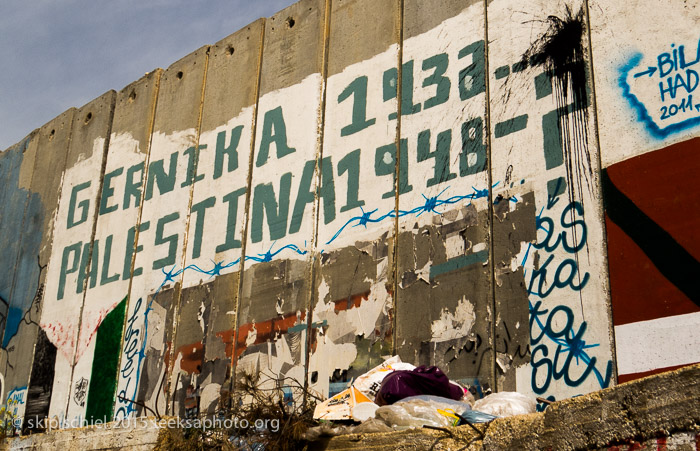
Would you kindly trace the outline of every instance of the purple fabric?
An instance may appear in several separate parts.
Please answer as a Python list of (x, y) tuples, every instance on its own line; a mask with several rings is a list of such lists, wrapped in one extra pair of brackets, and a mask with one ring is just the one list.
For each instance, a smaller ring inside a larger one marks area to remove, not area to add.
[(407, 397), (421, 395), (433, 395), (458, 400), (462, 398), (464, 394), (462, 389), (458, 386), (450, 383), (448, 377), (437, 367), (433, 366), (427, 367), (423, 365), (412, 370), (401, 370), (393, 371), (384, 378), (375, 400), (378, 405), (383, 405), (392, 404)]

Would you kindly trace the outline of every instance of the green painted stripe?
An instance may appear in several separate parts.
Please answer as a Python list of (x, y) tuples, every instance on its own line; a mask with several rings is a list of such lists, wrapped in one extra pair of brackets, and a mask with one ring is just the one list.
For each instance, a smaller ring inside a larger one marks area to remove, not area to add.
[[(298, 332), (306, 329), (307, 328), (307, 324), (306, 323), (302, 323), (291, 327), (287, 329), (288, 334), (289, 333)], [(321, 322), (312, 323), (312, 328), (326, 327), (328, 325), (327, 320), (324, 320)]]
[(483, 250), (478, 252), (458, 257), (451, 259), (444, 263), (430, 267), (430, 280), (440, 275), (457, 270), (458, 269), (479, 263), (483, 263), (487, 262), (488, 256), (488, 250)]
[(509, 134), (522, 130), (526, 128), (528, 119), (528, 115), (523, 115), (516, 117), (496, 124), (494, 132), (496, 138), (500, 138)]
[(534, 79), (536, 98), (538, 100), (547, 96), (551, 95), (553, 91), (552, 86), (552, 81), (551, 76), (545, 72), (537, 75)]
[(126, 298), (123, 299), (105, 318), (99, 326), (96, 337), (93, 365), (89, 385), (85, 418), (92, 424), (96, 421), (112, 420), (118, 376), (118, 367), (123, 327), (126, 310)]
[(500, 79), (508, 76), (510, 72), (510, 68), (506, 65), (507, 66), (502, 66), (497, 68), (494, 72), (496, 79)]
[(521, 61), (512, 65), (512, 72), (515, 73), (520, 72), (526, 69), (528, 65), (529, 64), (525, 61)]

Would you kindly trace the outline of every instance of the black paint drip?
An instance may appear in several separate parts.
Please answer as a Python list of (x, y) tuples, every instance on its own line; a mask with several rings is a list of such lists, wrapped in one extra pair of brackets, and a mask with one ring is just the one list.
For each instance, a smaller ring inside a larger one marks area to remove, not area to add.
[(559, 134), (566, 169), (567, 189), (570, 202), (576, 200), (583, 201), (582, 196), (578, 200), (576, 194), (582, 195), (583, 179), (589, 189), (589, 181), (592, 176), (591, 158), (588, 148), (588, 116), (589, 94), (587, 86), (587, 72), (585, 63), (583, 42), (585, 29), (583, 7), (574, 15), (568, 5), (564, 19), (550, 14), (547, 20), (549, 27), (545, 33), (532, 44), (522, 57), (522, 62), (534, 67), (542, 67), (552, 80), (554, 94), (558, 112)]
[[(560, 142), (566, 171), (567, 191), (569, 203), (578, 200), (584, 208), (583, 180), (589, 190), (592, 177), (592, 170), (590, 154), (588, 146), (588, 114), (589, 96), (587, 84), (587, 74), (583, 41), (585, 29), (583, 6), (575, 15), (567, 4), (564, 19), (550, 14), (547, 19), (549, 26), (546, 32), (532, 44), (522, 57), (522, 63), (526, 63), (533, 67), (542, 67), (551, 78), (557, 109)], [(582, 318), (586, 319), (582, 295), (579, 291)], [(574, 257), (578, 268), (580, 267), (578, 251)], [(574, 240), (578, 240), (577, 231), (573, 230)], [(589, 249), (587, 245), (586, 250), (588, 255)], [(581, 276), (579, 271), (579, 284)]]

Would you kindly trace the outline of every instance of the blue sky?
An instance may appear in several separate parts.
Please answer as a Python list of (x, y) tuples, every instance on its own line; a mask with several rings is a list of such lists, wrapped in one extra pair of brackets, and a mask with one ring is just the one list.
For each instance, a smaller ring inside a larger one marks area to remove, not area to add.
[(205, 44), (212, 44), (261, 17), (268, 17), (291, 4), (296, 0), (0, 0), (0, 150), (4, 150), (70, 107), (79, 107), (111, 89), (119, 90), (158, 66), (164, 68)]

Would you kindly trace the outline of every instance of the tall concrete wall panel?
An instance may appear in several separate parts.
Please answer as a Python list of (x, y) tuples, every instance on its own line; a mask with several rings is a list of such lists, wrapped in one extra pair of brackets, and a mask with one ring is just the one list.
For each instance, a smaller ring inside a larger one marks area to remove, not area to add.
[[(98, 196), (92, 199), (96, 218), (94, 237), (89, 268), (81, 268), (90, 282), (85, 286), (79, 334), (76, 344), (76, 364), (71, 384), (74, 394), (68, 404), (67, 419), (110, 417), (113, 412), (122, 334), (130, 280), (133, 250), (141, 203), (140, 188), (143, 184), (144, 168), (147, 160), (155, 101), (160, 73), (158, 69), (121, 90), (116, 96), (114, 118), (112, 123), (102, 182)], [(74, 393), (83, 392), (81, 403), (76, 402)], [(82, 173), (86, 180), (91, 180), (91, 174)]]
[(176, 413), (183, 416), (195, 401), (193, 390), (198, 390), (201, 395), (200, 404), (202, 411), (217, 409), (220, 393), (230, 390), (233, 343), (233, 332), (235, 328), (244, 232), (250, 155), (253, 135), (264, 22), (260, 20), (210, 47), (202, 115), (202, 131), (199, 141), (198, 181), (193, 197), (179, 326), (173, 348), (175, 358), (173, 372), (180, 382), (170, 388)]
[[(316, 213), (315, 202), (317, 158), (320, 151), (319, 131), (320, 127), (325, 42), (326, 2), (321, 0), (302, 0), (266, 20), (261, 64), (257, 119), (251, 163), (251, 176), (244, 269), (242, 277), (235, 346), (237, 375), (256, 377), (263, 388), (274, 388), (294, 379), (303, 387), (308, 358), (307, 338), (311, 295), (311, 275)], [(299, 400), (299, 391), (290, 392), (289, 396)]]
[[(47, 332), (39, 326), (42, 316), (42, 302), (44, 298), (47, 276), (46, 268), (52, 251), (52, 238), (59, 199), (62, 178), (71, 137), (71, 132), (75, 110), (71, 108), (38, 130), (36, 147), (30, 144), (27, 152), (34, 152), (34, 168), (29, 178), (20, 176), (29, 192), (29, 199), (23, 215), (22, 226), (18, 239), (20, 244), (9, 300), (9, 313), (17, 316), (18, 322), (8, 322), (4, 334), (3, 356), (5, 367), (3, 389), (8, 407), (17, 417), (23, 418), (25, 410), (39, 409), (43, 415), (48, 414), (48, 403), (51, 398), (52, 376), (46, 377), (40, 387), (30, 387), (30, 376), (47, 371), (51, 374), (56, 356), (57, 347), (47, 339)], [(42, 358), (33, 361), (37, 350)]]
[(202, 103), (209, 49), (205, 46), (176, 62), (164, 71), (160, 79), (147, 169), (143, 186), (143, 204), (135, 253), (127, 314), (128, 321), (122, 353), (118, 395), (116, 411), (119, 417), (138, 408), (140, 413), (148, 413), (131, 401), (140, 401), (155, 412), (164, 412), (169, 400), (169, 387), (177, 384), (177, 374), (172, 371), (176, 357), (172, 348), (177, 328), (183, 278), (188, 258), (186, 254), (192, 195), (198, 178), (197, 162), (202, 150), (198, 143)]
[(2, 300), (2, 315), (0, 319), (3, 331), (7, 323), (11, 324), (10, 330), (14, 329), (21, 319), (21, 312), (9, 312), (9, 301), (20, 242), (18, 238), (21, 234), (25, 210), (29, 197), (29, 187), (33, 170), (38, 138), (35, 131), (19, 143), (0, 154), (0, 175), (5, 182), (0, 193), (0, 230), (7, 231), (0, 236), (8, 264), (2, 266), (0, 274), (0, 296)]
[[(510, 14), (510, 2), (494, 1), (488, 5), (489, 56), (492, 174), (495, 186), (493, 192), (496, 313), (496, 370), (503, 388), (555, 398), (605, 388), (613, 382), (613, 367), (607, 295), (607, 275), (599, 269), (606, 267), (598, 174), (599, 155), (593, 119), (585, 3), (573, 2), (553, 8), (548, 2), (525, 1), (516, 13)], [(529, 329), (530, 354), (522, 358), (522, 351), (528, 344), (521, 331)]]
[[(698, 203), (691, 186), (700, 164), (698, 156), (700, 112), (698, 94), (700, 51), (700, 35), (697, 30), (700, 10), (694, 3), (641, 0), (625, 5), (590, 1), (591, 36), (602, 164), (602, 177), (609, 260), (609, 275), (619, 380), (626, 381), (700, 360), (700, 295), (695, 282), (699, 269), (700, 250), (696, 237), (700, 222)], [(635, 11), (635, 18), (622, 16), (624, 11)]]
[[(333, 2), (328, 39), (328, 72), (323, 130), (323, 151), (318, 196), (318, 240), (313, 293), (314, 301), (310, 334), (309, 384), (312, 389), (325, 396), (344, 389), (348, 382), (382, 361), (381, 356), (392, 353), (393, 281), (397, 119), (398, 104), (396, 89), (399, 59), (399, 1), (379, 3), (365, 0)], [(365, 20), (368, 14), (374, 21)]]
[(0, 273), (1, 397), (26, 432), (38, 430), (37, 419), (53, 417), (67, 426), (144, 415), (213, 415), (241, 377), (251, 376), (265, 388), (281, 388), (288, 403), (303, 402), (302, 386), (323, 397), (342, 391), (352, 380), (393, 353), (415, 365), (435, 365), (479, 395), (489, 388), (560, 399), (700, 361), (697, 231), (700, 207), (692, 182), (700, 167), (700, 104), (697, 98), (700, 8), (689, 2), (638, 0), (631, 2), (469, 0), (302, 0), (127, 86), (59, 116), (0, 154), (0, 238), (7, 260)]
[[(397, 306), (397, 345), (402, 359), (417, 365), (438, 365), (452, 378), (476, 387), (493, 387), (493, 340), (490, 324), (493, 318), (490, 255), (489, 178), (487, 148), (487, 109), (485, 51), (485, 11), (481, 2), (405, 1), (404, 6), (401, 100), (401, 144), (405, 151), (399, 166), (400, 184), (398, 207)], [(453, 36), (448, 41), (442, 36)]]
[[(71, 387), (73, 372), (82, 370), (80, 363), (87, 362), (81, 358), (84, 353), (94, 352), (93, 342), (79, 346), (85, 288), (96, 284), (97, 278), (93, 271), (98, 267), (90, 260), (94, 248), (93, 236), (104, 163), (112, 121), (115, 93), (111, 91), (78, 109), (75, 113), (60, 191), (60, 196), (53, 229), (51, 252), (47, 268), (45, 299), (42, 306), (40, 326), (57, 349), (53, 385), (49, 415), (61, 418), (70, 410), (83, 408), (87, 389), (85, 381), (81, 381), (78, 387)], [(76, 396), (71, 396), (74, 388)]]

